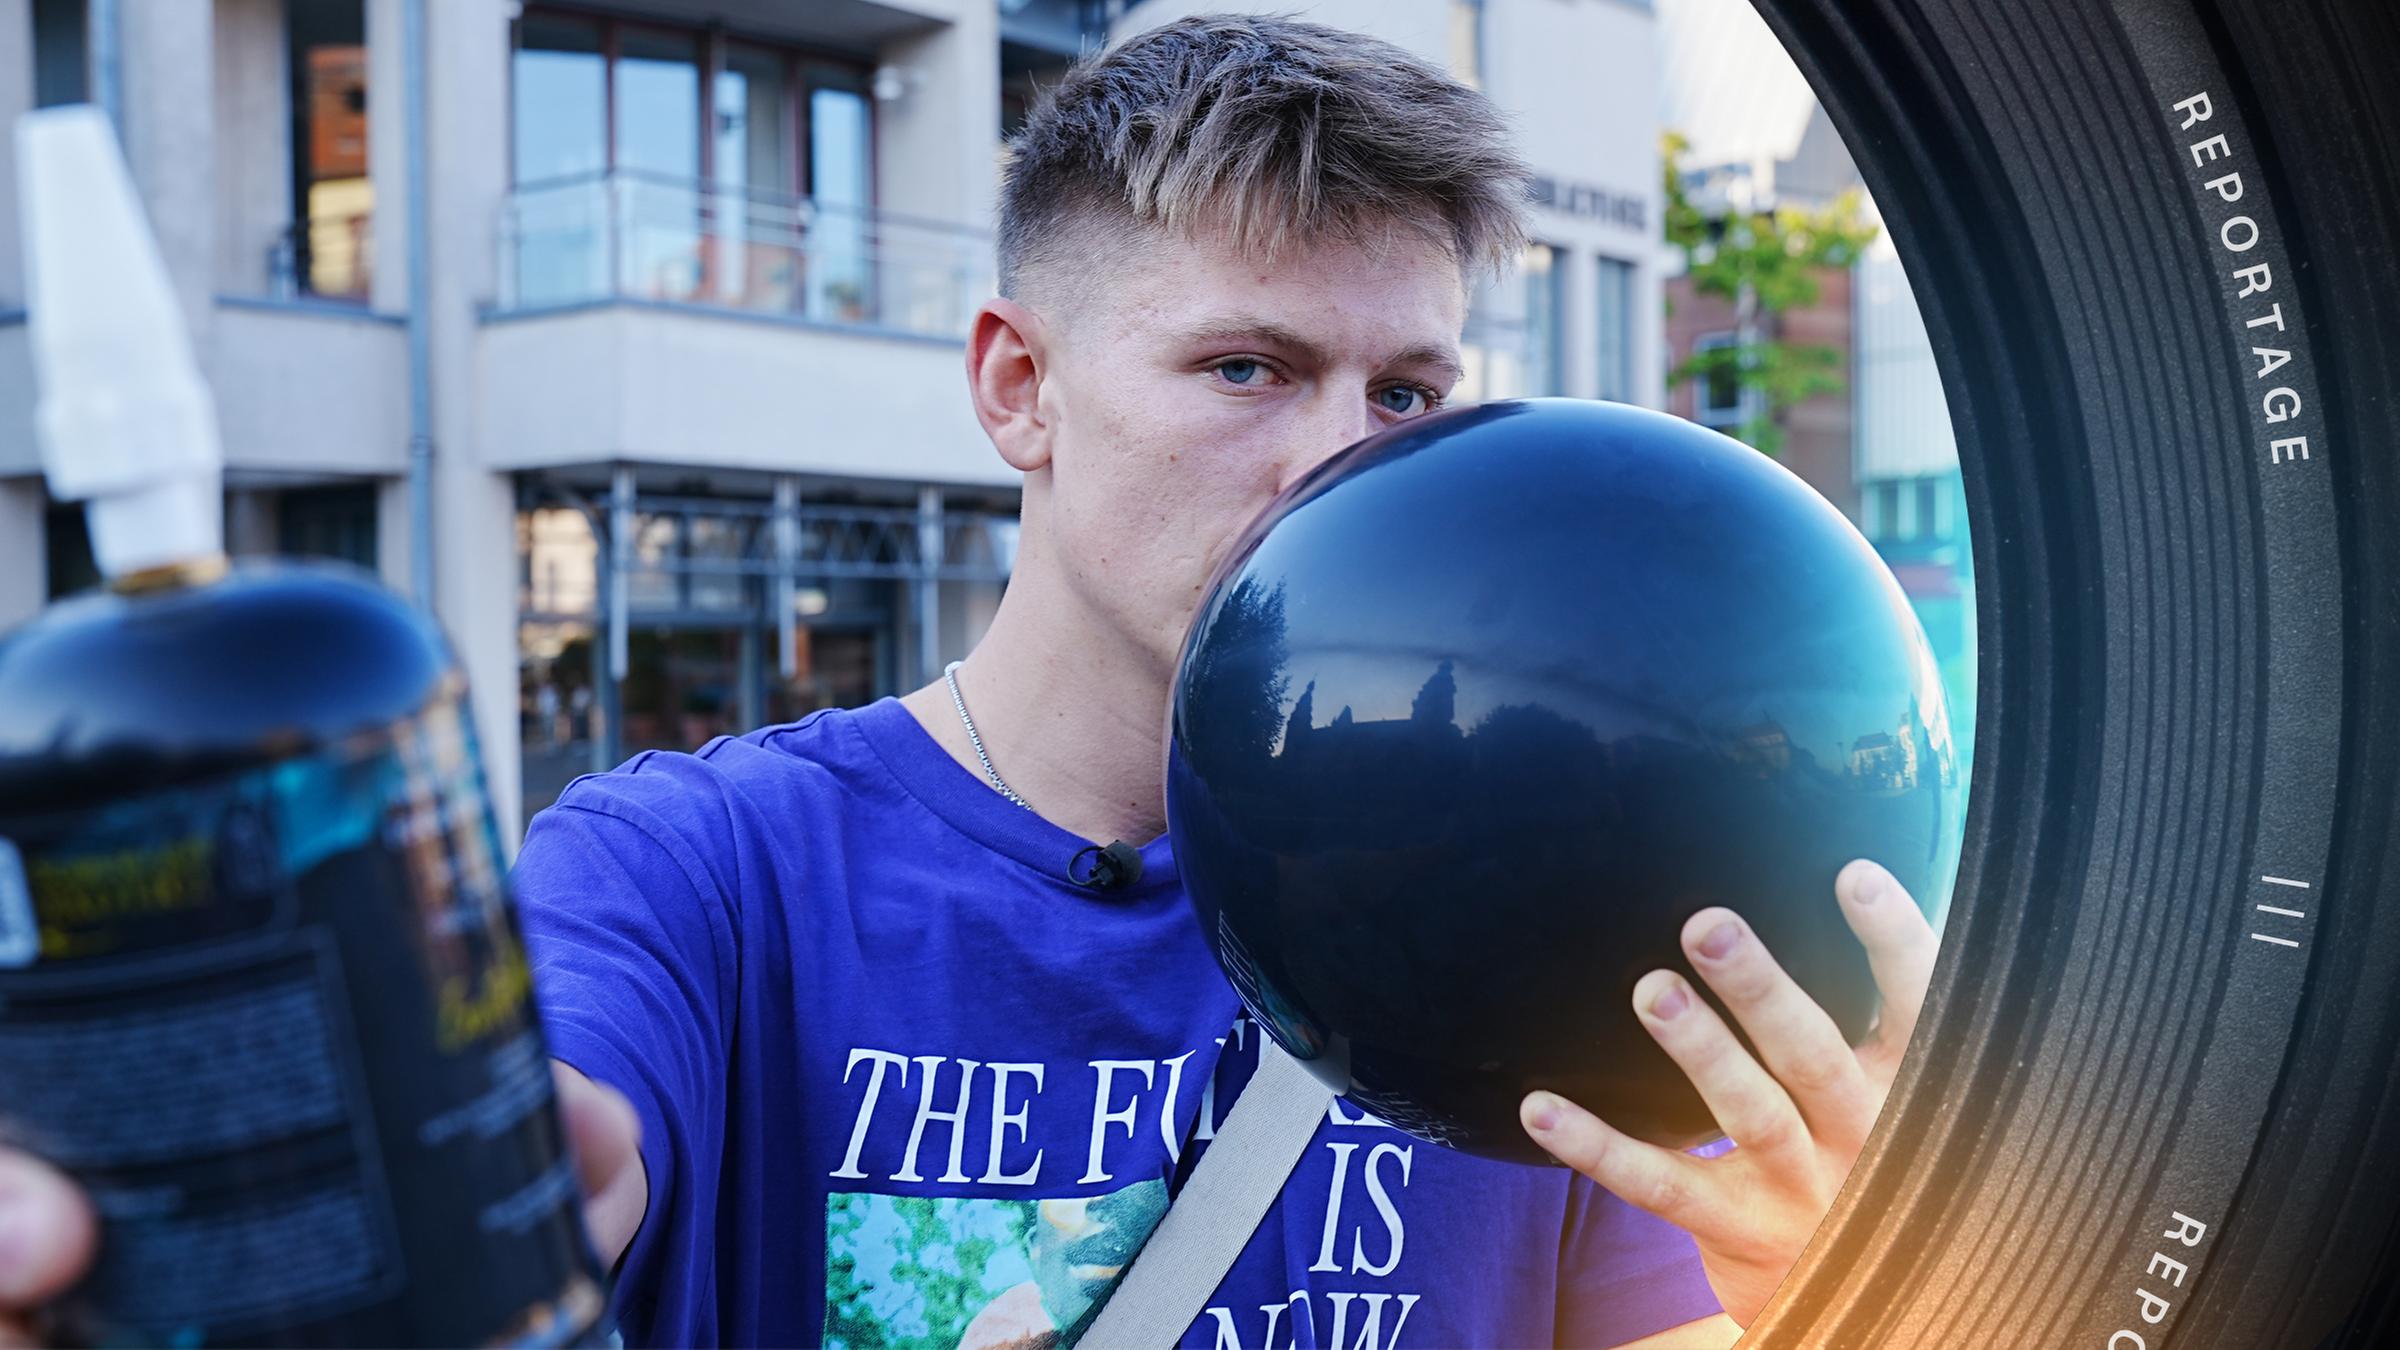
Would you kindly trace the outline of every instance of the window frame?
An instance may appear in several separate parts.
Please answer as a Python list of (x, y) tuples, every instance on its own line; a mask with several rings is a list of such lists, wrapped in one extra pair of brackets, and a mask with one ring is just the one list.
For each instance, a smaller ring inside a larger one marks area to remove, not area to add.
[[(1631, 404), (1643, 403), (1636, 390), (1637, 365), (1634, 315), (1639, 305), (1641, 271), (1637, 263), (1607, 252), (1596, 253), (1593, 292), (1596, 304), (1594, 366), (1597, 398)], [(1621, 301), (1612, 326), (1609, 301), (1612, 278), (1621, 278)], [(1612, 381), (1622, 375), (1622, 394), (1611, 394)]]
[[(1526, 289), (1523, 298), (1528, 390), (1533, 397), (1565, 395), (1568, 383), (1567, 350), (1568, 302), (1567, 281), (1574, 252), (1568, 247), (1540, 239), (1528, 240), (1523, 256), (1528, 260), (1539, 256), (1545, 262), (1539, 272), (1521, 264), (1520, 269)], [(1534, 322), (1538, 313), (1544, 322)]]
[[(854, 55), (811, 44), (713, 25), (701, 26), (552, 0), (545, 3), (527, 3), (510, 23), (509, 156), (508, 181), (512, 187), (524, 186), (515, 161), (515, 63), (526, 19), (537, 18), (592, 24), (598, 28), (603, 77), (602, 132), (602, 174), (614, 174), (619, 168), (617, 84), (622, 32), (629, 28), (676, 34), (694, 39), (698, 53), (699, 185), (716, 188), (716, 83), (726, 68), (727, 47), (736, 44), (780, 58), (783, 69), (783, 128), (787, 136), (783, 169), (793, 197), (808, 197), (811, 178), (808, 102), (816, 83), (810, 78), (810, 66), (839, 67), (871, 90), (873, 66)], [(876, 147), (880, 142), (880, 111), (871, 93), (866, 98), (867, 192), (870, 211), (880, 207), (881, 185)]]
[[(1734, 402), (1730, 405), (1718, 405), (1711, 401), (1708, 377), (1701, 376), (1693, 380), (1693, 421), (1723, 432), (1738, 427), (1751, 415), (1751, 401), (1748, 390), (1736, 383)], [(1690, 351), (1695, 359), (1703, 351), (1724, 348), (1738, 348), (1741, 336), (1735, 330), (1717, 330), (1694, 336)]]

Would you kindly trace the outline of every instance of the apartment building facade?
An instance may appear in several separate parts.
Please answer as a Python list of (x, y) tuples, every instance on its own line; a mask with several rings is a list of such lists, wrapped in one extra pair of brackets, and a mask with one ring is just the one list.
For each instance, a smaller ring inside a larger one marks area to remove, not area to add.
[[(114, 111), (216, 396), (225, 437), (227, 538), (235, 551), (342, 557), (431, 603), (468, 671), (494, 799), (509, 837), (576, 772), (912, 687), (973, 644), (995, 608), (1015, 555), (1018, 482), (975, 425), (961, 375), (966, 322), (992, 285), (990, 229), (1003, 136), (1075, 54), (1190, 7), (1168, 0), (0, 0), (0, 121), (45, 104), (96, 100)], [(1627, 0), (1400, 0), (1314, 6), (1326, 21), (1386, 34), (1453, 64), (1515, 112), (1545, 184), (1540, 239), (1521, 272), (1484, 288), (1469, 334), (1471, 398), (1552, 392), (1660, 402), (1655, 104), (1648, 5)], [(45, 496), (33, 434), (10, 152), (0, 138), (0, 626), (92, 581), (79, 513)], [(1594, 59), (1623, 66), (1610, 81), (1589, 78)]]

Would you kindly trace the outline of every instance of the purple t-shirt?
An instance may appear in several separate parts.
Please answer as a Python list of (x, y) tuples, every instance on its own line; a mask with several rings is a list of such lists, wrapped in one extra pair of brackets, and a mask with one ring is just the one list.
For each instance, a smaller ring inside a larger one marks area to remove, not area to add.
[[(1256, 1064), (1258, 1040), (1185, 904), (1166, 839), (1147, 845), (1139, 885), (1108, 896), (1076, 887), (1063, 873), (1085, 841), (1008, 802), (952, 760), (895, 699), (711, 743), (696, 755), (644, 753), (613, 773), (583, 777), (533, 823), (514, 875), (553, 1054), (627, 1094), (641, 1118), (650, 1203), (616, 1286), (617, 1315), (631, 1343), (1031, 1347), (1072, 1344), (1148, 1233)], [(1283, 1193), (1182, 1344), (1202, 1348), (1613, 1345), (1717, 1312), (1691, 1238), (1566, 1170), (1490, 1162), (1420, 1142), (1337, 1100)]]

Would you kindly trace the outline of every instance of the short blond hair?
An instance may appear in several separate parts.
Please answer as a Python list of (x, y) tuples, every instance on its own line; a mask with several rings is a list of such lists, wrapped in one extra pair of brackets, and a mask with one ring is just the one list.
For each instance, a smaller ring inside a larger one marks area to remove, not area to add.
[(1359, 243), (1394, 227), (1424, 231), (1449, 248), (1465, 273), (1511, 266), (1524, 244), (1529, 171), (1512, 147), (1502, 118), (1489, 99), (1441, 69), (1385, 41), (1289, 18), (1205, 14), (1166, 24), (1077, 63), (1041, 100), (1011, 144), (1001, 192), (997, 246), (1000, 293), (1022, 296), (1029, 275), (1063, 267), (1088, 274), (1097, 232), (1122, 236), (1146, 227), (1184, 234), (1225, 230), (1238, 248), (1271, 256), (1290, 244), (1336, 239)]

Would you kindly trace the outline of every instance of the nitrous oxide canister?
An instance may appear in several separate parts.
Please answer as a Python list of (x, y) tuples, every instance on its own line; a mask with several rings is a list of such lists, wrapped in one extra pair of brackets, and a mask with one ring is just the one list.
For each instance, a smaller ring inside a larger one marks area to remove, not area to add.
[(585, 1344), (599, 1335), (604, 1293), (587, 1239), (459, 671), (427, 619), (357, 569), (278, 563), (228, 565), (221, 548), (220, 452), (211, 404), (108, 124), (89, 108), (37, 112), (20, 125), (32, 343), (43, 394), (37, 417), (54, 495), (84, 501), (104, 589), (59, 603), (0, 640), (0, 1142), (44, 1157), (80, 1182), (102, 1221), (96, 1266), (40, 1326), (46, 1336), (86, 1344)]

